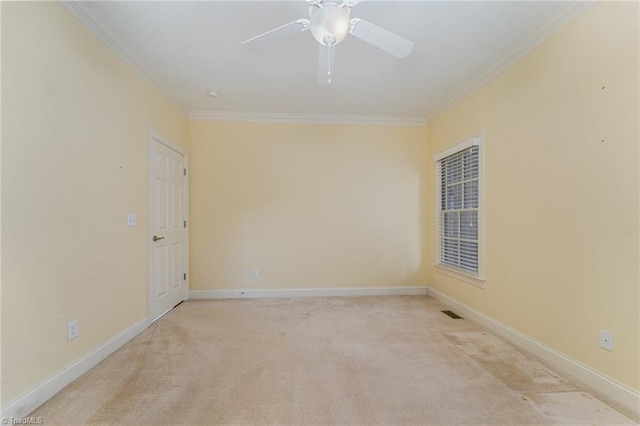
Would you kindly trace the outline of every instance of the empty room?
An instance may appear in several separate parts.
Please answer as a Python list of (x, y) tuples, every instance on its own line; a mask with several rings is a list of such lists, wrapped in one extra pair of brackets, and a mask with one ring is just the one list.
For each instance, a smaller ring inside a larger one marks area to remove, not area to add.
[(118, 425), (122, 424), (387, 425), (624, 425), (640, 423), (640, 4), (636, 1), (440, 1), (294, 0), (286, 1), (160, 1), (0, 2), (1, 45), (0, 200), (1, 357), (0, 416), (2, 424)]

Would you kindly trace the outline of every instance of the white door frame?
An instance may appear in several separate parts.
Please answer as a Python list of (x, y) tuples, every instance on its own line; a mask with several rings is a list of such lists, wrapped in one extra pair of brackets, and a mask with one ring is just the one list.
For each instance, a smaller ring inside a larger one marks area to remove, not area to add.
[(183, 178), (184, 180), (183, 204), (185, 209), (185, 218), (188, 224), (184, 230), (184, 240), (183, 253), (184, 257), (186, 277), (184, 289), (183, 300), (189, 300), (189, 283), (190, 279), (189, 266), (189, 228), (190, 224), (189, 219), (189, 155), (185, 148), (173, 142), (151, 129), (148, 129), (147, 175), (147, 275), (147, 319), (150, 324), (159, 318), (152, 318), (151, 312), (151, 308), (153, 304), (153, 272), (152, 274), (153, 238), (154, 232), (152, 214), (154, 214), (155, 201), (153, 198), (152, 185), (156, 183), (151, 181), (153, 177), (152, 173), (151, 164), (156, 161), (155, 154), (156, 154), (155, 143), (158, 142), (175, 151), (184, 157), (184, 166), (187, 171)]

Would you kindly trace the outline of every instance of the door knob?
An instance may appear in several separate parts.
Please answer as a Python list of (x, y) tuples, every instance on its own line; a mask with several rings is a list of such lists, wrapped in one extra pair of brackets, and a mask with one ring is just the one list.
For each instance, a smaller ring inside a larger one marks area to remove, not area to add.
[(159, 237), (154, 235), (153, 237), (153, 241), (156, 242), (156, 241), (164, 239), (166, 237)]

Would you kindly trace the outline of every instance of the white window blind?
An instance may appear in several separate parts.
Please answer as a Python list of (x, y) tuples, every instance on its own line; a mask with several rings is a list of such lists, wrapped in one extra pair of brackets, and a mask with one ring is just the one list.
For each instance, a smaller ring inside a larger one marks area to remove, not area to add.
[(466, 274), (476, 277), (480, 277), (480, 237), (479, 228), (480, 202), (480, 148), (476, 143), (462, 143), (455, 152), (448, 151), (437, 158), (438, 196), (438, 264), (458, 270)]

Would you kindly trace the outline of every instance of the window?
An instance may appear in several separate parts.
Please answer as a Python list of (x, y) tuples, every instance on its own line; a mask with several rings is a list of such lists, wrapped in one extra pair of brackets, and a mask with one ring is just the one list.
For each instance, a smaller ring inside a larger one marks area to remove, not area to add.
[(438, 244), (437, 257), (437, 264), (441, 266), (482, 280), (482, 269), (481, 188), (481, 137), (474, 137), (437, 155), (434, 159), (437, 163), (437, 238)]

